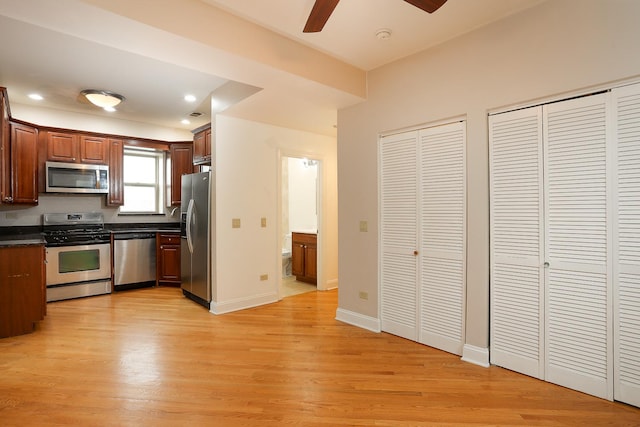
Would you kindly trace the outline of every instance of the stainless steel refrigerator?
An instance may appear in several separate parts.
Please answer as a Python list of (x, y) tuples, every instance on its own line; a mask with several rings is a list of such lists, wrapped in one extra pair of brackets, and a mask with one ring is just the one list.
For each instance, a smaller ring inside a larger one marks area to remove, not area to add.
[(210, 200), (213, 172), (201, 172), (182, 176), (181, 189), (181, 287), (185, 296), (210, 309), (212, 291), (211, 282), (211, 236), (210, 227), (212, 204)]

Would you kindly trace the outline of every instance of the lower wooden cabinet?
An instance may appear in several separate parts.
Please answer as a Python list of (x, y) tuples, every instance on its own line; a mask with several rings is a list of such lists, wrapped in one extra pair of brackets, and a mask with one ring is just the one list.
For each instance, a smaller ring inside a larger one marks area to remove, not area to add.
[(46, 308), (44, 250), (44, 245), (0, 247), (0, 338), (8, 337), (33, 332), (37, 322), (43, 319), (46, 313)]
[(294, 232), (292, 235), (292, 274), (296, 276), (296, 280), (313, 284), (317, 284), (317, 234), (301, 233)]
[(156, 285), (162, 284), (175, 285), (180, 285), (181, 281), (181, 257), (180, 236), (178, 232), (173, 233), (163, 232), (157, 234), (156, 242), (157, 248), (157, 257), (156, 266), (157, 270), (156, 279)]

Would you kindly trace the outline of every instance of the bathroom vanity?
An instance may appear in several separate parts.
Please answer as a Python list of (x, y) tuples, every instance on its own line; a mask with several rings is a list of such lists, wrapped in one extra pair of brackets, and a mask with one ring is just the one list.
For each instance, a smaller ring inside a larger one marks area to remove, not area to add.
[(292, 274), (296, 276), (296, 280), (317, 285), (317, 234), (313, 233), (306, 233), (292, 232)]

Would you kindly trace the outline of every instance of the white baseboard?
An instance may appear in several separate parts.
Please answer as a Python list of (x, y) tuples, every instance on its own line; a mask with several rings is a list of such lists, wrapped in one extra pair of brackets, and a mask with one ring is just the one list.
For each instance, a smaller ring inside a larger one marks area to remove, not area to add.
[(381, 332), (381, 325), (379, 319), (363, 315), (362, 314), (338, 308), (336, 312), (336, 320), (372, 331), (373, 332)]
[(267, 304), (278, 302), (278, 295), (273, 293), (267, 293), (265, 294), (259, 295), (227, 301), (221, 302), (211, 302), (210, 307), (210, 312), (217, 315), (241, 310)]
[(486, 368), (490, 366), (489, 359), (489, 349), (485, 348), (477, 347), (466, 343), (463, 347), (463, 352), (461, 360), (470, 363), (478, 365)]
[(328, 280), (325, 285), (325, 290), (330, 290), (337, 289), (338, 287), (338, 280), (336, 279), (330, 279), (332, 280)]

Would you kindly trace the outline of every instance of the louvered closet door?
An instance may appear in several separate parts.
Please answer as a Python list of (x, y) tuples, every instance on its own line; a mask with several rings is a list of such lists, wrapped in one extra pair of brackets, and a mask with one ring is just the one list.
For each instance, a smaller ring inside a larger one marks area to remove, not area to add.
[(545, 198), (546, 225), (545, 229), (546, 259), (549, 265), (546, 269), (546, 317), (545, 340), (546, 380), (604, 398), (612, 398), (612, 373), (608, 292), (611, 276), (608, 272), (608, 257), (607, 178), (607, 163), (606, 94), (601, 94), (544, 106)]
[(614, 399), (640, 407), (640, 84), (613, 90), (615, 122), (616, 157), (617, 171), (615, 180), (617, 208), (615, 212), (614, 233), (614, 273), (614, 351), (615, 355), (614, 386)]
[(382, 330), (416, 341), (418, 337), (417, 298), (417, 264), (414, 252), (417, 248), (418, 202), (416, 197), (418, 189), (417, 160), (418, 156), (417, 131), (382, 138), (380, 142), (381, 206), (381, 252), (380, 275), (381, 297), (381, 324)]
[(542, 307), (542, 250), (543, 214), (542, 119), (541, 106), (489, 116), (490, 141), (491, 277), (491, 363), (538, 378), (543, 378), (542, 345), (543, 312)]
[(466, 129), (464, 123), (460, 122), (419, 131), (420, 149), (420, 248), (419, 252), (420, 260), (419, 290), (420, 332), (419, 342), (456, 354), (461, 355), (464, 339), (465, 234), (465, 151)]

